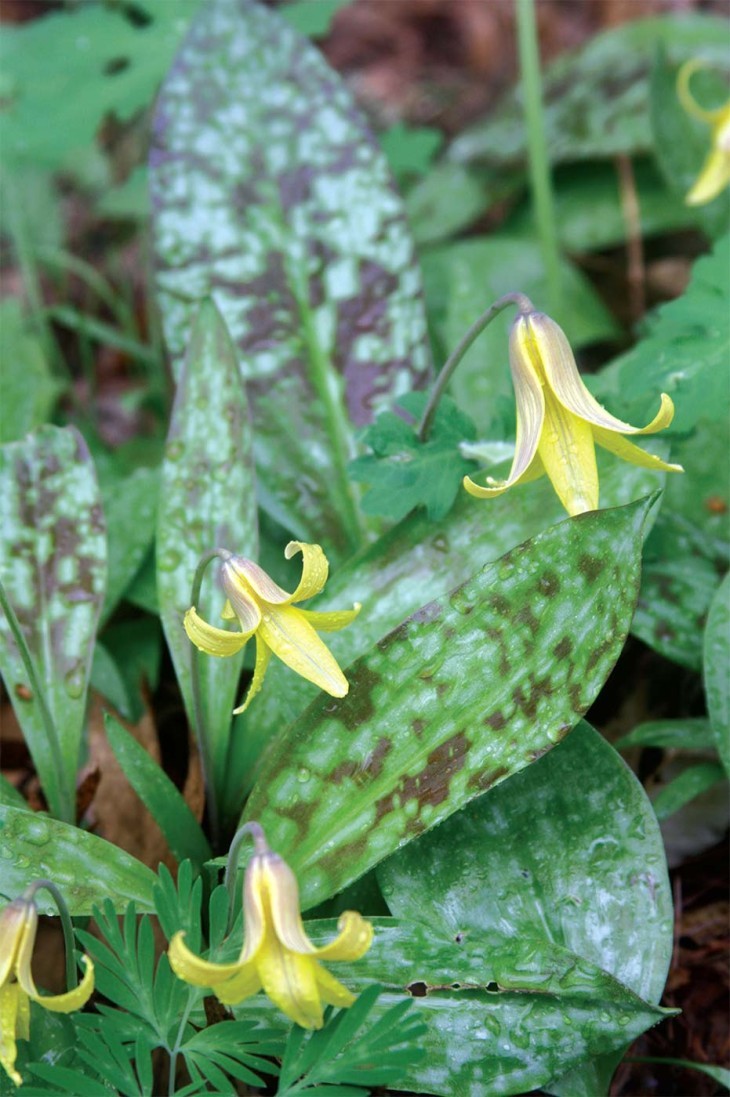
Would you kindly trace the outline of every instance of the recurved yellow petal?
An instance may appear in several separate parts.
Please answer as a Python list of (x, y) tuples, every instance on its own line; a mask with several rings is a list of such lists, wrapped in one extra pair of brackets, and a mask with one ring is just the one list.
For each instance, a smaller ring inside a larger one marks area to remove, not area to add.
[(181, 930), (171, 938), (168, 950), (168, 958), (171, 968), (179, 978), (195, 986), (215, 988), (235, 976), (241, 969), (240, 962), (221, 964), (210, 962), (199, 957), (188, 949), (184, 942), (185, 933)]
[(702, 205), (711, 201), (721, 193), (730, 182), (730, 141), (727, 148), (713, 147), (706, 159), (699, 176), (686, 196), (685, 201), (687, 205)]
[(314, 629), (299, 610), (292, 606), (269, 606), (262, 616), (259, 634), (277, 657), (303, 677), (317, 685), (333, 696), (340, 697), (347, 695), (349, 685), (336, 661)]
[(603, 430), (599, 428), (594, 428), (594, 436), (597, 444), (621, 458), (635, 465), (657, 471), (680, 472), (685, 471), (681, 465), (668, 463), (656, 456), (647, 452), (621, 436), (613, 432)]
[(725, 107), (719, 107), (711, 109), (703, 108), (699, 103), (692, 92), (690, 86), (692, 76), (697, 72), (711, 67), (708, 62), (698, 58), (693, 58), (681, 66), (677, 78), (677, 90), (680, 101), (686, 112), (697, 119), (711, 125), (716, 124), (721, 120), (723, 113), (729, 108)]
[(315, 978), (321, 999), (324, 1003), (340, 1008), (347, 1008), (353, 1004), (356, 997), (323, 967), (315, 961)]
[(253, 677), (246, 695), (242, 704), (233, 710), (233, 714), (237, 715), (244, 712), (261, 689), (270, 660), (271, 652), (268, 646), (259, 634), (256, 638), (256, 658)]
[(22, 899), (16, 899), (9, 903), (0, 915), (0, 987), (5, 985), (12, 976), (21, 942), (28, 920), (32, 915), (33, 905)]
[(339, 934), (332, 942), (317, 949), (315, 954), (319, 960), (345, 960), (349, 961), (358, 959), (365, 954), (371, 945), (373, 937), (373, 926), (355, 911), (346, 911), (341, 914), (338, 923)]
[(314, 954), (317, 950), (308, 937), (304, 929), (299, 908), (299, 890), (295, 875), (284, 859), (272, 853), (261, 858), (257, 867), (257, 879), (267, 895), (272, 920), (276, 935), (284, 947), (303, 954)]
[(19, 958), (18, 966), (18, 981), (22, 989), (29, 998), (51, 1012), (68, 1013), (82, 1008), (87, 1002), (94, 990), (94, 965), (90, 958), (85, 955), (81, 958), (84, 965), (84, 975), (81, 982), (77, 987), (59, 995), (47, 996), (41, 995), (35, 986), (29, 965), (25, 966)]
[(326, 632), (337, 631), (347, 626), (358, 616), (362, 607), (360, 603), (355, 603), (352, 610), (332, 611), (313, 611), (297, 608), (302, 617), (317, 630)]
[[(27, 997), (16, 982), (0, 986), (0, 1063), (16, 1086), (22, 1085), (23, 1078), (15, 1068), (17, 1056), (17, 1038), (28, 1038), (28, 1026), (29, 1006)], [(21, 1017), (21, 1012), (25, 1017), (24, 1023)]]
[(184, 627), (188, 637), (195, 646), (201, 651), (214, 656), (223, 657), (233, 655), (243, 648), (255, 629), (245, 632), (230, 632), (211, 625), (198, 615), (195, 607), (191, 607), (186, 613), (184, 619)]
[(285, 548), (285, 559), (290, 559), (298, 552), (302, 552), (302, 574), (298, 586), (290, 597), (290, 605), (309, 599), (322, 591), (327, 581), (328, 575), (328, 560), (320, 546), (316, 544), (309, 544), (297, 541), (290, 541)]
[(287, 1016), (304, 1028), (321, 1028), (323, 1023), (323, 1011), (316, 978), (316, 961), (309, 955), (302, 955), (286, 949), (277, 939), (273, 932), (268, 932), (257, 961), (257, 969), (265, 993)]
[(235, 1005), (259, 991), (262, 986), (255, 964), (249, 963), (239, 967), (237, 973), (229, 979), (215, 987), (215, 994), (224, 1005)]
[(562, 504), (571, 516), (597, 509), (599, 491), (593, 432), (595, 428), (563, 407), (547, 390), (545, 394), (546, 408), (545, 422), (539, 445), (539, 453), (545, 469)]

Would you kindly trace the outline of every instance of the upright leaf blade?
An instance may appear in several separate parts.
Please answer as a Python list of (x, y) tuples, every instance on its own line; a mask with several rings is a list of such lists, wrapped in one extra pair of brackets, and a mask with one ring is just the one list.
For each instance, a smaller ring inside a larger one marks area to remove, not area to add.
[(728, 667), (730, 663), (730, 576), (726, 576), (716, 593), (710, 608), (704, 639), (703, 672), (711, 726), (719, 754), (726, 771), (730, 777), (730, 684), (728, 680)]
[(10, 697), (53, 813), (70, 819), (74, 809), (73, 800), (95, 632), (104, 595), (106, 572), (106, 541), (100, 494), (92, 460), (84, 441), (74, 429), (45, 426), (25, 439), (0, 448), (0, 541), (2, 545), (2, 581), (21, 628), (43, 688), (59, 740), (62, 771), (58, 772), (51, 751), (38, 698), (34, 696), (18, 649), (4, 615), (0, 615), (0, 664)]
[[(189, 717), (193, 722), (193, 707), (189, 641), (183, 629), (183, 615), (190, 606), (192, 581), (202, 553), (220, 546), (253, 558), (257, 557), (258, 527), (252, 452), (252, 438), (246, 395), (226, 325), (214, 304), (208, 300), (200, 307), (179, 381), (162, 468), (157, 537), (157, 583), (161, 617)], [(200, 659), (205, 724), (212, 746), (215, 784), (223, 781), (228, 734), (242, 660), (241, 655), (225, 659)], [(221, 610), (221, 599), (211, 578), (204, 584), (199, 612), (209, 618)]]
[(280, 738), (264, 763), (244, 816), (262, 822), (275, 849), (285, 855), (299, 875), (307, 907), (337, 891), (399, 847), (547, 751), (566, 734), (595, 697), (621, 650), (634, 608), (639, 579), (642, 530), (650, 500), (615, 510), (590, 513), (554, 526), (482, 570), (446, 596), (430, 601), (347, 670), (350, 692), (343, 700), (316, 700)]
[(256, 455), (264, 504), (302, 539), (318, 542), (340, 554), (360, 540), (359, 522), (344, 468), (354, 449), (353, 425), (361, 425), (394, 396), (424, 383), (430, 366), (419, 274), (400, 201), (392, 186), (386, 161), (340, 80), (315, 49), (273, 12), (249, 0), (209, 0), (201, 9), (162, 90), (156, 117), (151, 163), (159, 294), (168, 345), (177, 366), (184, 352), (191, 318), (190, 298), (212, 293), (230, 327), (251, 401), (256, 433)]

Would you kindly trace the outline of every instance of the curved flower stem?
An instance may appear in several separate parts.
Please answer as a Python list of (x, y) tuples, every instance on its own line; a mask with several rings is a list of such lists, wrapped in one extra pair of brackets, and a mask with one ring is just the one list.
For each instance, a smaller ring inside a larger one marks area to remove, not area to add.
[[(57, 803), (50, 805), (61, 820), (70, 823), (75, 823), (75, 794), (73, 788), (67, 788), (67, 769), (65, 765), (57, 728), (49, 707), (42, 684), (16, 614), (7, 596), (3, 585), (0, 581), (0, 607), (3, 611), (16, 644), (28, 678), (34, 701), (38, 704), (42, 721), (58, 780)], [(51, 789), (44, 789), (51, 802), (53, 798)]]
[(39, 879), (30, 884), (23, 894), (23, 898), (32, 902), (38, 890), (46, 889), (53, 898), (59, 913), (64, 937), (65, 953), (65, 962), (67, 989), (74, 990), (78, 986), (77, 967), (74, 952), (75, 944), (73, 926), (67, 905), (59, 888), (51, 881), (47, 879)]
[(550, 310), (553, 315), (560, 310), (560, 271), (553, 192), (546, 142), (539, 51), (534, 0), (515, 0), (519, 58), (527, 139), (531, 190), (534, 204), (536, 224), (548, 288)]
[(532, 303), (523, 293), (511, 292), (501, 297), (488, 308), (470, 327), (450, 355), (438, 376), (417, 430), (418, 439), (422, 442), (426, 441), (439, 403), (447, 385), (460, 362), (472, 344), (498, 314), (510, 305), (516, 305), (522, 315), (535, 311)]
[(255, 852), (261, 854), (270, 852), (263, 829), (256, 821), (250, 821), (239, 828), (236, 832), (230, 846), (224, 877), (224, 884), (228, 893), (228, 920), (227, 933), (232, 928), (235, 899), (235, 889), (239, 855), (244, 839), (250, 835), (253, 839)]
[[(215, 784), (212, 752), (203, 703), (199, 650), (192, 644), (190, 662), (194, 723), (193, 729), (198, 748), (205, 790), (212, 848), (217, 848), (220, 830), (220, 824)], [(194, 576), (191, 591), (191, 605), (197, 607), (199, 603), (205, 569), (215, 558), (226, 559), (230, 554), (226, 550), (217, 548), (204, 553), (200, 558)]]

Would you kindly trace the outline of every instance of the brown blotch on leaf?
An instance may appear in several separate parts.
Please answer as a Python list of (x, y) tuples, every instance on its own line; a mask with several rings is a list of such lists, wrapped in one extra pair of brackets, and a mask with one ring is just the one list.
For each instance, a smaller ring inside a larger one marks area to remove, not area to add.
[(578, 567), (581, 572), (589, 582), (594, 582), (602, 572), (604, 565), (600, 559), (589, 554), (583, 554), (578, 561)]
[(553, 654), (558, 659), (565, 659), (569, 657), (573, 649), (573, 644), (570, 638), (564, 635), (553, 648)]
[(556, 574), (552, 572), (547, 572), (542, 575), (538, 581), (539, 590), (548, 597), (553, 597), (559, 593), (561, 587), (560, 582)]

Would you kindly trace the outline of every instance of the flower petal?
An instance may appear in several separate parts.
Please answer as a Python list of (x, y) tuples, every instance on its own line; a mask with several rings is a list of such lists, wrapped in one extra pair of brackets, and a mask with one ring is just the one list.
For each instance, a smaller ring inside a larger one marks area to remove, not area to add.
[(235, 609), (236, 605), (236, 597), (251, 599), (252, 594), (269, 604), (288, 604), (292, 597), (282, 588), (255, 562), (241, 556), (232, 556), (224, 565), (222, 571), (223, 586)]
[(699, 176), (686, 196), (685, 201), (687, 205), (699, 205), (708, 203), (718, 196), (730, 182), (730, 152), (714, 146), (705, 160)]
[(546, 409), (545, 423), (540, 442), (539, 453), (547, 474), (562, 504), (571, 516), (597, 509), (599, 493), (598, 478), (592, 427), (581, 418), (573, 414), (561, 405), (550, 392), (545, 392)]
[(179, 978), (188, 983), (195, 986), (215, 988), (238, 974), (241, 969), (241, 961), (225, 964), (220, 964), (204, 960), (189, 950), (182, 939), (186, 936), (184, 931), (179, 931), (171, 938), (168, 950), (168, 960), (172, 969)]
[(328, 561), (321, 547), (317, 544), (309, 544), (297, 541), (290, 541), (285, 548), (285, 559), (290, 559), (298, 552), (302, 552), (302, 575), (297, 587), (290, 597), (290, 604), (309, 599), (322, 591), (327, 581), (329, 568)]
[(256, 639), (256, 658), (253, 677), (242, 704), (233, 710), (234, 716), (243, 713), (248, 707), (253, 699), (262, 687), (266, 671), (270, 660), (271, 651), (259, 634)]
[(268, 877), (266, 859), (272, 854), (254, 854), (247, 865), (244, 876), (243, 906), (244, 920), (244, 942), (240, 958), (242, 963), (247, 963), (255, 958), (263, 943), (266, 931), (268, 900)]
[(264, 641), (279, 658), (301, 676), (319, 686), (332, 696), (341, 697), (347, 694), (349, 686), (337, 662), (304, 616), (301, 611), (291, 606), (268, 606), (263, 613), (259, 634)]
[(20, 946), (17, 963), (17, 976), (19, 985), (27, 996), (47, 1010), (54, 1012), (68, 1013), (82, 1008), (87, 1002), (94, 990), (94, 964), (86, 954), (81, 957), (84, 964), (84, 977), (78, 986), (59, 995), (45, 996), (40, 994), (33, 979), (31, 968), (31, 960), (35, 939), (37, 924), (36, 914), (36, 925), (27, 928)]
[(323, 1027), (323, 1011), (316, 978), (316, 961), (311, 957), (290, 951), (278, 941), (272, 930), (267, 935), (256, 962), (257, 969), (265, 993), (285, 1014), (302, 1027), (309, 1029)]
[(338, 960), (356, 960), (363, 956), (370, 946), (373, 939), (373, 926), (356, 911), (344, 911), (338, 921), (338, 936), (330, 943), (316, 950), (317, 959)]
[(541, 313), (533, 313), (529, 318), (535, 344), (538, 349), (542, 366), (548, 385), (564, 408), (586, 421), (597, 426), (627, 434), (641, 434), (654, 433), (667, 427), (673, 419), (674, 407), (670, 398), (662, 393), (659, 412), (649, 424), (642, 428), (636, 428), (611, 415), (598, 403), (585, 386), (577, 368), (571, 347), (563, 331), (553, 320)]
[(299, 906), (299, 891), (296, 877), (287, 863), (278, 854), (270, 853), (261, 857), (262, 865), (262, 885), (267, 897), (267, 903), (276, 936), (286, 949), (302, 954), (313, 954), (318, 951), (307, 936), (302, 921)]
[(327, 1004), (340, 1008), (347, 1008), (355, 1002), (355, 996), (350, 991), (319, 964), (315, 960), (315, 976), (321, 999)]
[(620, 458), (638, 466), (658, 471), (681, 472), (685, 471), (681, 465), (668, 463), (656, 456), (645, 451), (639, 447), (611, 431), (605, 431), (599, 428), (594, 428), (594, 435), (596, 443)]
[(223, 1005), (236, 1005), (260, 991), (262, 984), (254, 962), (242, 964), (237, 973), (229, 979), (215, 987), (215, 995)]
[[(226, 560), (221, 569), (221, 582), (231, 608), (240, 622), (242, 631), (252, 633), (258, 625), (260, 618), (260, 609), (247, 581), (247, 575), (248, 569), (254, 569), (262, 574), (268, 581), (273, 583), (259, 567), (243, 557), (231, 556)], [(280, 590), (277, 585), (273, 584), (276, 589)], [(226, 606), (223, 611), (225, 615)]]
[(194, 605), (186, 612), (183, 624), (189, 639), (199, 650), (208, 654), (220, 657), (230, 656), (241, 650), (255, 630), (255, 628), (247, 632), (230, 632), (211, 625), (198, 615)]
[(466, 475), (463, 480), (463, 485), (468, 492), (476, 497), (484, 498), (493, 497), (501, 494), (511, 487), (520, 486), (538, 479), (545, 474), (545, 469), (538, 452), (525, 472), (514, 481), (508, 484), (504, 481), (498, 481), (488, 476), (486, 488), (478, 485)]
[(0, 987), (5, 986), (10, 980), (15, 969), (18, 952), (28, 921), (32, 919), (34, 904), (28, 900), (17, 898), (8, 904), (0, 915)]
[(698, 58), (694, 58), (682, 65), (677, 76), (677, 93), (684, 110), (692, 117), (709, 124), (716, 124), (728, 107), (720, 107), (712, 109), (703, 108), (692, 93), (690, 87), (691, 78), (698, 71), (711, 67), (708, 62)]
[(305, 610), (297, 607), (298, 611), (309, 624), (318, 631), (337, 631), (349, 625), (358, 615), (362, 607), (360, 603), (354, 603), (352, 610), (332, 611), (315, 611)]
[(29, 1034), (28, 1029), (29, 1007), (28, 999), (17, 983), (0, 985), (0, 1063), (16, 1086), (22, 1086), (23, 1078), (15, 1068), (17, 1053), (16, 1038), (27, 1039)]

